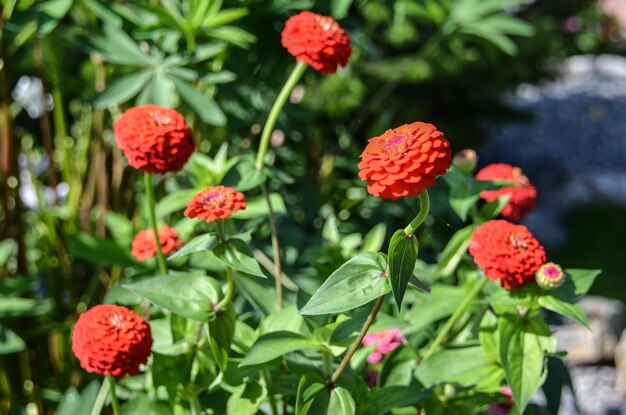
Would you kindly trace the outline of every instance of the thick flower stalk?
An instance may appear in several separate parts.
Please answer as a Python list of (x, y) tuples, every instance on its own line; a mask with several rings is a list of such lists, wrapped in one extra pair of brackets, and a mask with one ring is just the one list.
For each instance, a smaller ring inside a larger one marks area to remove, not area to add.
[(72, 335), (72, 350), (78, 359), (82, 367), (89, 372), (120, 378), (124, 376), (137, 374), (141, 364), (146, 364), (151, 352), (152, 340), (150, 327), (147, 322), (134, 312), (124, 307), (111, 304), (95, 306), (81, 315), (75, 325)]
[(420, 122), (416, 122), (388, 130), (381, 135), (370, 139), (361, 156), (362, 161), (358, 164), (360, 179), (368, 181), (367, 188), (370, 194), (387, 199), (395, 200), (402, 196), (411, 197), (415, 196), (434, 184), (436, 176), (444, 174), (450, 166), (451, 160), (451, 152), (449, 144), (442, 133), (431, 124)]
[(486, 201), (491, 202), (502, 196), (508, 195), (509, 199), (506, 205), (501, 212), (501, 216), (509, 220), (518, 221), (522, 219), (534, 209), (537, 193), (536, 189), (524, 174), (520, 168), (502, 163), (487, 165), (476, 174), (476, 179), (482, 181), (511, 181), (512, 185), (505, 186), (495, 190), (485, 190), (480, 193), (480, 197)]
[(130, 166), (148, 173), (155, 173), (162, 174), (179, 171), (188, 160), (195, 149), (192, 133), (183, 116), (175, 110), (151, 104), (133, 107), (124, 112), (117, 121), (114, 128), (116, 142), (128, 160)]
[[(158, 253), (158, 249), (153, 229), (146, 229), (137, 233), (132, 242), (132, 248), (131, 253), (133, 257), (142, 262), (153, 257)], [(176, 229), (164, 225), (157, 228), (161, 249), (163, 254), (175, 253), (183, 244)]]
[(486, 277), (493, 281), (499, 281), (501, 286), (510, 290), (535, 281), (535, 274), (546, 261), (546, 255), (543, 246), (539, 243), (525, 226), (516, 224), (503, 220), (491, 220), (479, 226), (472, 235), (469, 247), (469, 251), (477, 265), (484, 270)]
[(223, 186), (211, 186), (193, 196), (192, 200), (188, 203), (184, 215), (190, 218), (195, 218), (206, 221), (208, 223), (216, 221), (219, 219), (225, 219), (232, 215), (233, 212), (247, 208), (243, 193), (235, 191), (233, 188)]
[(346, 66), (352, 51), (350, 38), (337, 23), (330, 17), (321, 15), (308, 11), (304, 11), (287, 19), (281, 38), (282, 45), (299, 61), (303, 62), (325, 75), (335, 73), (339, 66)]

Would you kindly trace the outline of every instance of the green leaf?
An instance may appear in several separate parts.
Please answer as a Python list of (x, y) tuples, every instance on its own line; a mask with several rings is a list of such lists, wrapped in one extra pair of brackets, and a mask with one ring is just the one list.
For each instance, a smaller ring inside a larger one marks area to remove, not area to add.
[(342, 387), (336, 387), (331, 390), (330, 394), (330, 398), (328, 406), (327, 415), (354, 415), (356, 411), (356, 405), (354, 400), (349, 390)]
[(602, 270), (596, 269), (566, 269), (564, 271), (567, 277), (571, 278), (571, 279), (575, 286), (575, 296), (583, 295), (587, 293), (593, 284), (597, 276), (601, 274)]
[(136, 101), (136, 105), (144, 105), (150, 103), (170, 108), (174, 106), (176, 95), (173, 83), (168, 77), (161, 72), (156, 72), (147, 85), (138, 97)]
[(205, 123), (217, 126), (224, 126), (226, 123), (226, 117), (215, 101), (200, 92), (190, 84), (181, 79), (174, 76), (169, 76), (181, 98), (186, 103), (196, 112)]
[(134, 227), (132, 222), (125, 216), (112, 211), (107, 211), (105, 221), (108, 230), (115, 241), (120, 246), (130, 246), (134, 236)]
[(109, 63), (137, 66), (149, 65), (152, 63), (150, 57), (142, 52), (139, 47), (132, 38), (121, 29), (111, 24), (105, 24), (103, 29), (104, 33), (104, 37), (93, 38), (89, 38), (86, 45), (90, 50), (99, 54)]
[(354, 0), (336, 0), (331, 2), (331, 13), (334, 18), (338, 20), (342, 19), (346, 16), (351, 5)]
[(253, 415), (257, 414), (261, 405), (265, 400), (267, 396), (267, 390), (265, 386), (256, 380), (252, 379), (237, 388), (228, 399), (226, 413), (236, 415)]
[(307, 315), (332, 314), (354, 309), (388, 293), (391, 289), (389, 279), (385, 274), (386, 261), (384, 255), (379, 253), (364, 252), (357, 255), (338, 268), (322, 285), (300, 311), (300, 314)]
[(93, 407), (94, 407), (100, 387), (100, 383), (93, 379), (82, 391), (80, 394), (77, 389), (73, 387), (68, 388), (63, 397), (56, 412), (56, 415), (79, 415), (90, 414)]
[(15, 254), (17, 249), (17, 243), (12, 239), (7, 239), (0, 241), (0, 267), (4, 266), (7, 263), (11, 256)]
[[(297, 390), (295, 410), (295, 415), (307, 415), (311, 407), (317, 400), (325, 401), (327, 397), (327, 387), (324, 379), (315, 377), (315, 372), (310, 372), (301, 378)], [(324, 405), (322, 413), (326, 412), (326, 408)]]
[(136, 266), (137, 262), (130, 256), (127, 249), (123, 249), (112, 240), (100, 239), (86, 233), (80, 233), (69, 234), (65, 237), (70, 254), (77, 259), (84, 260), (92, 264), (102, 266), (120, 265), (121, 266)]
[(238, 271), (248, 274), (265, 278), (267, 278), (261, 269), (258, 263), (254, 258), (253, 254), (247, 243), (240, 239), (236, 238), (230, 238), (227, 242), (223, 242), (217, 245), (213, 250), (213, 252), (218, 259), (227, 266), (231, 267)]
[(168, 261), (181, 257), (189, 255), (196, 252), (209, 251), (213, 249), (217, 244), (218, 241), (216, 235), (208, 233), (196, 237), (181, 247), (181, 249), (176, 252), (168, 257)]
[(458, 383), (462, 385), (475, 385), (482, 390), (491, 390), (495, 391), (499, 390), (503, 375), (501, 368), (496, 364), (487, 361), (481, 347), (479, 346), (470, 346), (466, 347), (457, 347), (439, 350), (418, 366), (415, 372), (416, 377), (426, 386), (435, 385), (441, 383)]
[(469, 212), (476, 203), (480, 198), (479, 193), (469, 193), (467, 188), (456, 187), (451, 190), (450, 194), (449, 203), (452, 208), (462, 221), (465, 221)]
[(553, 353), (556, 347), (556, 343), (550, 332), (549, 328), (545, 322), (537, 317), (521, 317), (513, 315), (504, 315), (500, 317), (498, 328), (500, 348), (500, 357), (507, 383), (511, 388), (516, 406), (520, 413), (523, 413), (529, 401), (542, 384), (546, 377), (545, 364), (545, 353)]
[(458, 266), (469, 246), (471, 236), (475, 228), (474, 224), (458, 230), (450, 239), (441, 254), (436, 268), (435, 275), (441, 278), (445, 278), (453, 274)]
[(400, 229), (394, 233), (391, 239), (388, 256), (389, 262), (389, 274), (391, 282), (391, 286), (398, 310), (400, 309), (402, 302), (409, 280), (413, 273), (417, 257), (418, 249), (417, 240), (413, 234), (407, 235), (404, 230)]
[(210, 349), (218, 365), (222, 371), (225, 371), (227, 366), (230, 349), (234, 334), (236, 321), (236, 313), (231, 305), (224, 310), (217, 313), (215, 319), (208, 324), (209, 338)]
[(186, 354), (174, 355), (164, 355), (153, 351), (152, 356), (151, 372), (153, 380), (155, 386), (164, 386), (168, 392), (170, 400), (175, 400), (179, 389), (182, 391), (184, 385), (189, 378), (191, 370), (192, 359)]
[(389, 386), (391, 387), (377, 388), (371, 392), (366, 401), (364, 415), (384, 415), (393, 409), (408, 406), (412, 406), (417, 404), (432, 394), (431, 390), (415, 387), (417, 386)]
[[(230, 218), (239, 219), (249, 219), (259, 217), (266, 217), (269, 213), (267, 202), (264, 196), (262, 195), (245, 200), (247, 204), (246, 209), (233, 212)], [(282, 197), (277, 193), (270, 193), (270, 200), (274, 214), (278, 215), (286, 213), (286, 208)]]
[(54, 303), (50, 300), (40, 300), (28, 298), (10, 297), (5, 297), (0, 300), (0, 319), (10, 317), (21, 317), (39, 315), (47, 313), (53, 309)]
[[(135, 415), (139, 414), (144, 415), (172, 415), (172, 411), (168, 404), (164, 402), (152, 401), (146, 394), (140, 394), (133, 397), (133, 399), (121, 407), (121, 415)], [(89, 413), (90, 412), (82, 412), (81, 415)]]
[(19, 352), (25, 349), (26, 346), (23, 340), (14, 332), (8, 328), (0, 324), (0, 355), (2, 355)]
[(140, 92), (152, 76), (152, 72), (147, 70), (143, 71), (139, 71), (122, 77), (112, 83), (101, 93), (94, 99), (93, 104), (96, 108), (106, 108), (113, 105), (117, 105), (125, 103)]
[(478, 213), (478, 217), (483, 221), (487, 221), (496, 218), (500, 213), (506, 206), (510, 198), (510, 194), (506, 194), (497, 198), (497, 199), (491, 202), (487, 203), (483, 205)]
[(300, 334), (284, 331), (275, 331), (259, 337), (241, 363), (240, 366), (247, 366), (263, 364), (291, 352), (303, 349), (313, 349), (322, 347), (312, 340)]
[(224, 25), (245, 17), (249, 12), (248, 8), (242, 7), (240, 8), (234, 8), (223, 10), (216, 14), (207, 16), (203, 22), (202, 26), (207, 27), (215, 27)]
[(367, 233), (363, 239), (363, 242), (360, 249), (363, 252), (379, 252), (384, 244), (386, 233), (387, 227), (385, 223), (381, 222), (374, 227)]
[(142, 296), (157, 305), (185, 317), (202, 322), (210, 321), (215, 315), (212, 306), (218, 302), (222, 297), (220, 284), (212, 277), (190, 274), (176, 274), (172, 275), (150, 278), (134, 284), (124, 284), (123, 287)]
[(572, 319), (578, 322), (587, 328), (590, 329), (589, 323), (585, 314), (581, 307), (575, 303), (564, 301), (548, 293), (547, 294), (539, 297), (538, 301), (541, 306), (547, 309)]
[[(255, 165), (255, 160), (251, 157), (243, 156), (233, 169), (230, 169), (222, 182), (224, 185), (232, 187), (241, 192), (259, 187), (266, 179), (266, 174), (264, 170), (257, 169)], [(238, 211), (233, 213), (242, 213), (248, 210), (250, 206), (243, 211)]]
[(168, 194), (159, 201), (156, 207), (156, 215), (158, 219), (161, 219), (168, 215), (184, 209), (186, 205), (199, 190), (193, 189), (185, 189), (183, 190), (179, 190)]
[(421, 330), (435, 322), (451, 315), (456, 310), (468, 293), (461, 287), (442, 285), (435, 285), (429, 294), (419, 294), (419, 301), (406, 313), (406, 321), (410, 321), (411, 327), (405, 334), (411, 334)]

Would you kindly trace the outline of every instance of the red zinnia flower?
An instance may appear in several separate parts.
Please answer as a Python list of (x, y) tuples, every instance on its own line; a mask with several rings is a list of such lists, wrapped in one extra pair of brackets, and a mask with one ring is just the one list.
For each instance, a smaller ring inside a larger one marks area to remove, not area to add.
[(72, 350), (78, 359), (82, 367), (89, 372), (121, 378), (127, 374), (133, 375), (139, 372), (139, 366), (146, 363), (151, 352), (152, 340), (150, 326), (136, 313), (124, 307), (111, 304), (97, 305), (79, 316), (72, 335)]
[[(133, 257), (142, 262), (149, 258), (153, 257), (157, 252), (157, 247), (153, 229), (147, 229), (137, 233), (132, 242), (132, 249), (131, 253)], [(166, 254), (176, 252), (183, 244), (176, 229), (166, 226), (159, 226), (157, 230), (163, 254)]]
[(307, 11), (304, 11), (287, 19), (282, 34), (281, 44), (299, 61), (304, 62), (325, 75), (335, 73), (338, 66), (346, 66), (352, 52), (350, 38), (332, 18)]
[(371, 138), (361, 156), (362, 161), (358, 165), (360, 170), (359, 177), (363, 180), (368, 180), (368, 192), (372, 195), (394, 200), (402, 196), (412, 197), (434, 184), (436, 175), (444, 174), (450, 166), (451, 160), (451, 152), (448, 141), (444, 137), (433, 125), (421, 122), (416, 122), (388, 130), (380, 136)]
[(124, 112), (117, 121), (114, 128), (116, 142), (128, 160), (131, 167), (150, 173), (158, 173), (162, 174), (179, 171), (187, 161), (195, 149), (195, 145), (190, 128), (181, 114), (174, 110), (156, 105), (149, 104), (143, 106), (133, 107)]
[(500, 280), (501, 286), (507, 289), (516, 288), (535, 280), (535, 272), (546, 262), (546, 256), (543, 246), (539, 243), (525, 226), (514, 224), (505, 220), (490, 220), (479, 226), (472, 234), (469, 249), (470, 254), (474, 257), (474, 262), (484, 270), (486, 276), (491, 280)]
[(210, 186), (194, 196), (190, 202), (188, 202), (184, 215), (191, 218), (196, 218), (210, 222), (220, 219), (224, 219), (228, 217), (235, 211), (245, 209), (247, 205), (244, 199), (243, 193), (235, 191), (233, 188), (222, 186)]
[(493, 201), (502, 196), (506, 195), (510, 195), (509, 199), (507, 204), (501, 212), (502, 216), (507, 219), (516, 221), (520, 220), (533, 210), (535, 204), (537, 192), (535, 187), (531, 184), (520, 168), (502, 163), (487, 165), (476, 174), (476, 179), (481, 181), (498, 180), (503, 180), (513, 182), (513, 185), (500, 188), (496, 190), (484, 191), (480, 193), (481, 198), (489, 202)]

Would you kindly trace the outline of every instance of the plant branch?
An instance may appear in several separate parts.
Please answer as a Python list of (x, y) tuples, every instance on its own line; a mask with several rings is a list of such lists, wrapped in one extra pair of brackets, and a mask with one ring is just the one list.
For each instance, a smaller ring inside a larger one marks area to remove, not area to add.
[(116, 390), (115, 380), (112, 375), (107, 375), (107, 379), (108, 379), (110, 385), (110, 389), (111, 401), (114, 415), (121, 415), (120, 405), (117, 397)]
[(271, 232), (271, 240), (274, 258), (273, 261), (274, 267), (275, 285), (277, 296), (279, 310), (284, 308), (284, 300), (282, 280), (282, 268), (278, 235), (275, 217), (271, 202), (270, 195), (264, 182), (261, 186), (268, 207)]
[(155, 206), (154, 188), (152, 181), (152, 174), (148, 173), (144, 173), (144, 180), (146, 196), (150, 218), (151, 226), (153, 228), (157, 250), (157, 260), (161, 274), (163, 275), (167, 275), (167, 267), (165, 259), (162, 252), (162, 248), (159, 237), (156, 217)]
[(331, 376), (329, 383), (331, 386), (335, 384), (349, 363), (352, 357), (358, 348), (382, 306), (386, 295), (382, 295), (377, 300), (371, 312), (367, 318), (359, 334), (355, 340), (350, 346), (346, 354), (340, 364)]
[(463, 301), (455, 311), (439, 333), (423, 357), (423, 361), (427, 359), (437, 351), (449, 333), (462, 316), (478, 294), (479, 294), (488, 281), (487, 277), (481, 277), (480, 281), (477, 281)]

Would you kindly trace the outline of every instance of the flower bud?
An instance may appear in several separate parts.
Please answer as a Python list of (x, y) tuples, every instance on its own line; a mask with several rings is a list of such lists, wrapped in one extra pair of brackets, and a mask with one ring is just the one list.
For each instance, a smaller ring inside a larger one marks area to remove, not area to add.
[(559, 287), (563, 284), (565, 277), (564, 273), (559, 265), (551, 262), (548, 262), (540, 267), (540, 268), (535, 275), (537, 284), (544, 290), (548, 290)]
[(468, 175), (472, 174), (476, 167), (478, 159), (476, 152), (472, 149), (464, 149), (455, 154), (452, 163), (461, 173)]

